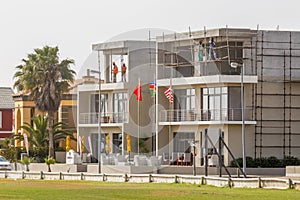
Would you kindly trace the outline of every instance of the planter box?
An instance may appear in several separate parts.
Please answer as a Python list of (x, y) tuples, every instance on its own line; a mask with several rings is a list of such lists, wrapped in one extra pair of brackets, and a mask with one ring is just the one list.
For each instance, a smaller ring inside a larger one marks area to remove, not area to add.
[(56, 151), (55, 154), (55, 158), (56, 162), (62, 163), (66, 163), (66, 152), (64, 151)]

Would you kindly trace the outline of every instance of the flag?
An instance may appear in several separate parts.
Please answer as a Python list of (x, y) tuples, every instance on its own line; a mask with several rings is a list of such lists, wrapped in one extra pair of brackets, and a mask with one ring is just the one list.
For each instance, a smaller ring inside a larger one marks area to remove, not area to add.
[(127, 152), (130, 153), (131, 151), (131, 141), (130, 143), (131, 139), (130, 141), (130, 136), (128, 135), (126, 136), (127, 142)]
[(91, 138), (92, 137), (88, 136), (88, 141), (91, 155), (93, 155), (92, 147)]
[(155, 96), (156, 92), (156, 85), (154, 81), (152, 81), (149, 86), (150, 93), (152, 97)]
[(110, 142), (110, 137), (108, 134), (106, 137), (106, 151), (108, 155), (111, 151)]
[(66, 152), (69, 152), (71, 148), (70, 143), (70, 136), (67, 136), (66, 139)]
[(78, 143), (78, 147), (77, 145), (78, 149), (78, 150), (80, 154), (81, 157), (82, 155), (82, 140), (81, 136), (79, 136), (77, 141)]
[(169, 88), (168, 86), (164, 92), (165, 95), (168, 100), (169, 98), (169, 103), (172, 104), (173, 104), (173, 92), (171, 86), (169, 86)]
[(136, 100), (141, 101), (142, 101), (142, 88), (140, 82), (139, 83), (137, 87), (136, 87), (133, 93), (136, 95)]
[(81, 151), (83, 154), (85, 146), (84, 145), (84, 136), (82, 136), (81, 139)]

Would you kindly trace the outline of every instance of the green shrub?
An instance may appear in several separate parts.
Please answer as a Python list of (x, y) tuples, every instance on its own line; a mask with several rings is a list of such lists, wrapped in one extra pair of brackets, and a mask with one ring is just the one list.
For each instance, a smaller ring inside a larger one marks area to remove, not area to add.
[[(256, 167), (269, 168), (281, 168), (287, 166), (291, 166), (291, 165), (295, 166), (296, 165), (300, 165), (300, 161), (297, 157), (289, 156), (284, 158), (286, 159), (281, 160), (273, 156), (267, 158), (266, 157), (256, 158), (254, 159), (250, 157), (246, 157), (246, 161), (247, 167), (251, 167), (256, 168)], [(236, 160), (241, 168), (242, 166), (243, 168), (243, 162), (242, 158), (237, 158)], [(231, 161), (230, 166), (233, 167), (237, 167), (236, 163), (235, 161)]]
[(293, 166), (300, 165), (300, 160), (296, 157), (290, 156), (286, 156), (284, 162), (285, 162), (285, 166)]

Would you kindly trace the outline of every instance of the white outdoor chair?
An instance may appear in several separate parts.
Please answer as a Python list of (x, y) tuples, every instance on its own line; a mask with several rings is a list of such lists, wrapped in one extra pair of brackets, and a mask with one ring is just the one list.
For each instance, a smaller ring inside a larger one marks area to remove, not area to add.
[(183, 162), (185, 165), (188, 165), (188, 162), (190, 166), (191, 162), (191, 153), (184, 153), (184, 157)]

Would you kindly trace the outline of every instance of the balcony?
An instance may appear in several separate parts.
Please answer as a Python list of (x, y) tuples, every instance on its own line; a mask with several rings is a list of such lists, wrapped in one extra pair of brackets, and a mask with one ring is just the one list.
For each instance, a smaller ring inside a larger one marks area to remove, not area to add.
[[(212, 109), (208, 110), (164, 110), (160, 112), (160, 114), (159, 118), (160, 122), (191, 122), (210, 121), (221, 121), (225, 122), (232, 121), (242, 121), (242, 114), (241, 109)], [(244, 120), (247, 121), (253, 121), (251, 113), (252, 113), (252, 109), (244, 109)]]
[[(101, 123), (127, 123), (128, 121), (128, 114), (127, 112), (117, 113), (111, 113), (105, 112), (107, 113), (101, 113)], [(98, 113), (80, 113), (79, 116), (79, 124), (98, 124)]]

